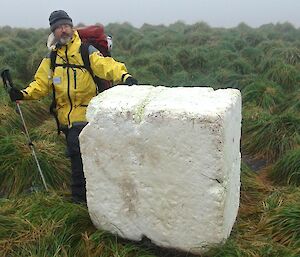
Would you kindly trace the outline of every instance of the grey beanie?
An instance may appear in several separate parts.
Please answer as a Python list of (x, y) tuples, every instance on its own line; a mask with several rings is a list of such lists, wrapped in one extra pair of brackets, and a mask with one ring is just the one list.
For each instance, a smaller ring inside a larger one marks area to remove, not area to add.
[(61, 25), (66, 24), (71, 26), (72, 28), (73, 26), (72, 20), (69, 16), (65, 11), (61, 10), (56, 10), (58, 11), (54, 11), (51, 13), (49, 18), (50, 28), (52, 32)]

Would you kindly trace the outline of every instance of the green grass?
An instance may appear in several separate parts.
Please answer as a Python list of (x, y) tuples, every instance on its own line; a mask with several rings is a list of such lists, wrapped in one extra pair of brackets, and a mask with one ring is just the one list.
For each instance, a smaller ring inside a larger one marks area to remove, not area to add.
[(300, 184), (300, 148), (297, 148), (297, 149), (290, 151), (281, 158), (274, 166), (271, 173), (270, 172), (270, 177), (272, 180), (278, 184), (283, 185), (294, 185), (299, 186)]
[[(268, 193), (269, 190), (267, 186), (260, 181), (257, 177), (257, 174), (244, 162), (242, 162), (241, 169), (241, 201), (244, 202), (248, 202), (248, 204), (247, 208), (253, 207), (254, 211), (257, 207), (257, 206), (256, 202), (261, 200), (264, 194)], [(253, 206), (252, 204), (253, 200), (254, 201)]]
[(300, 207), (299, 203), (292, 203), (294, 204), (289, 204), (276, 208), (273, 213), (269, 216), (267, 220), (266, 225), (269, 229), (271, 231), (272, 239), (277, 242), (283, 245), (293, 248), (300, 254), (300, 218), (299, 220), (300, 214)]
[(267, 71), (266, 76), (268, 79), (282, 86), (285, 91), (291, 91), (295, 89), (296, 85), (299, 81), (298, 71), (297, 70), (293, 65), (281, 63), (279, 63), (272, 67)]
[[(95, 229), (90, 220), (86, 206), (72, 204), (65, 196), (52, 192), (48, 194), (39, 192), (8, 199), (1, 199), (0, 204), (0, 256), (88, 256), (93, 257), (104, 256), (135, 256), (139, 257), (164, 256), (172, 257), (179, 256), (191, 256), (186, 254), (158, 248), (153, 245), (132, 242), (121, 239), (111, 234)], [(235, 225), (230, 238), (224, 245), (216, 246), (208, 253), (202, 256), (214, 257), (219, 256), (281, 256), (297, 256), (297, 249), (290, 248), (276, 238), (276, 231), (269, 235), (272, 222), (279, 222), (283, 220), (282, 216), (273, 214), (277, 208), (281, 208), (283, 200), (295, 204), (296, 196), (300, 196), (300, 191), (296, 188), (292, 191), (275, 193), (272, 188), (267, 188), (259, 178), (247, 165), (243, 164), (242, 171), (241, 204), (238, 219)], [(292, 214), (290, 222), (294, 222)], [(266, 220), (271, 220), (267, 224)]]
[(1, 216), (5, 215), (7, 221), (0, 224), (5, 227), (13, 221), (18, 225), (6, 230), (0, 241), (1, 256), (26, 256), (30, 253), (33, 256), (55, 256), (55, 254), (63, 253), (64, 250), (75, 255), (80, 242), (81, 235), (80, 231), (82, 227), (92, 226), (90, 222), (85, 208), (65, 202), (59, 197), (54, 194), (49, 196), (42, 194), (36, 194), (29, 197), (20, 197), (14, 200), (6, 200), (1, 202)]
[[(0, 141), (0, 193), (9, 197), (17, 195), (21, 193), (28, 192), (41, 189), (42, 185), (41, 179), (37, 167), (32, 154), (32, 150), (29, 148), (27, 140), (24, 134), (14, 132), (17, 134), (2, 134)], [(69, 184), (70, 176), (70, 165), (69, 161), (65, 156), (64, 148), (61, 144), (41, 139), (33, 140), (36, 153), (47, 184), (51, 189), (60, 190), (67, 189)], [(42, 132), (39, 137), (43, 137)]]
[(280, 244), (272, 243), (266, 241), (254, 242), (250, 240), (248, 241), (242, 241), (241, 243), (233, 240), (228, 240), (225, 244), (218, 248), (211, 250), (209, 253), (211, 257), (284, 257), (298, 257), (297, 253), (296, 253), (281, 245)]
[[(297, 203), (300, 191), (296, 188), (293, 190), (284, 189), (280, 190), (274, 187), (269, 190), (260, 191), (259, 197), (252, 198), (251, 194), (246, 198), (242, 196), (249, 191), (242, 191), (241, 203), (238, 218), (230, 237), (225, 244), (213, 247), (205, 256), (212, 257), (234, 256), (239, 257), (279, 257), (284, 256), (295, 257), (300, 255), (298, 242), (299, 236), (299, 226), (298, 222), (299, 216), (299, 211)], [(254, 173), (250, 184), (254, 185), (253, 181), (256, 179), (256, 183), (260, 181), (259, 177)]]
[(113, 235), (95, 229), (90, 220), (88, 212), (85, 206), (73, 204), (65, 200), (60, 196), (54, 193), (50, 194), (37, 193), (26, 197), (19, 197), (15, 199), (8, 200), (2, 199), (0, 203), (0, 256), (88, 256), (93, 257), (100, 256), (107, 257), (114, 256), (119, 257), (132, 256), (149, 257), (153, 256), (150, 251), (146, 251), (139, 246), (129, 242), (125, 243), (120, 239)]
[[(114, 36), (115, 44), (113, 54), (116, 59), (125, 62), (129, 71), (142, 83), (171, 86), (209, 86), (215, 88), (225, 88), (230, 87), (242, 90), (243, 108), (242, 155), (252, 160), (258, 159), (267, 161), (267, 168), (255, 171), (242, 162), (240, 207), (237, 219), (230, 237), (224, 244), (215, 246), (211, 251), (201, 257), (300, 257), (299, 232), (300, 201), (299, 178), (299, 99), (300, 31), (288, 23), (264, 25), (256, 29), (250, 27), (243, 23), (232, 29), (211, 28), (205, 23), (189, 25), (179, 22), (168, 26), (145, 25), (138, 29), (128, 24), (110, 24), (107, 31)], [(43, 187), (24, 134), (20, 117), (0, 82), (0, 197), (0, 256), (14, 257), (19, 256), (43, 257), (50, 256), (103, 257), (135, 256), (184, 257), (192, 255), (159, 248), (143, 242), (139, 243), (124, 240), (95, 228), (91, 222), (86, 207), (70, 203), (69, 183), (70, 175), (69, 161), (65, 156), (64, 137), (57, 135), (54, 121), (48, 115), (49, 100), (34, 102), (22, 102), (21, 107), (32, 139), (35, 145), (47, 182), (51, 189), (50, 193), (40, 192)], [(19, 88), (23, 87), (33, 78), (33, 74), (46, 50), (43, 43), (48, 35), (49, 30), (19, 30), (4, 26), (0, 31), (0, 66), (10, 68), (14, 81)]]
[(282, 90), (281, 87), (274, 83), (267, 81), (259, 80), (261, 81), (256, 81), (250, 84), (242, 90), (243, 101), (249, 104), (250, 103), (254, 103), (255, 105), (271, 112), (273, 112), (279, 104), (280, 105), (284, 100), (284, 95)]
[[(11, 102), (8, 95), (0, 85), (0, 104), (1, 102), (0, 117), (1, 117), (0, 124), (2, 129), (6, 129), (9, 133), (13, 130), (22, 130), (23, 124), (16, 104)], [(32, 128), (38, 126), (50, 117), (48, 109), (49, 99), (46, 99), (42, 101), (31, 101), (27, 102), (21, 101), (19, 104), (22, 113), (27, 127)]]
[(300, 90), (298, 89), (294, 91), (286, 97), (285, 101), (282, 102), (279, 107), (282, 110), (294, 113), (296, 115), (298, 115), (300, 111)]
[(245, 116), (243, 127), (242, 149), (248, 154), (256, 158), (263, 158), (271, 162), (273, 162), (284, 155), (288, 150), (294, 149), (300, 144), (300, 118), (291, 113), (285, 113), (278, 115), (273, 115), (263, 112), (258, 112), (256, 116), (253, 116), (252, 110), (250, 108)]
[(273, 56), (277, 56), (285, 61), (285, 63), (293, 65), (299, 64), (300, 62), (300, 50), (296, 47), (283, 47), (285, 48), (280, 48), (276, 49), (270, 53)]

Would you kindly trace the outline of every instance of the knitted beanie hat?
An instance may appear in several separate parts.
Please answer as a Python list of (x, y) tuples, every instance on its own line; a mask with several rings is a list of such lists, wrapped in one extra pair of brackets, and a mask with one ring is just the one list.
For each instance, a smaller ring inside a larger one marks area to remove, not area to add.
[(61, 25), (66, 24), (71, 26), (72, 27), (73, 27), (73, 23), (72, 20), (66, 12), (62, 10), (56, 10), (58, 11), (54, 11), (51, 13), (49, 18), (50, 28), (52, 32)]

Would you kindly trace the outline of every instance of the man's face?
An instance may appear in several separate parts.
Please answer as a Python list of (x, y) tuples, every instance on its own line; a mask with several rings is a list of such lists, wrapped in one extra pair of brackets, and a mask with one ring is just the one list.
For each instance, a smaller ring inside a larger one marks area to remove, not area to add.
[(68, 44), (71, 40), (74, 32), (72, 27), (71, 26), (66, 24), (62, 24), (53, 31), (56, 41), (63, 45), (64, 45)]

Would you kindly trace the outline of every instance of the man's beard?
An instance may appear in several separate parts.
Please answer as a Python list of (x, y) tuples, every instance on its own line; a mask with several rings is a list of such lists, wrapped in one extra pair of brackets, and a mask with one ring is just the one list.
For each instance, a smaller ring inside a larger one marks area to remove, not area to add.
[(62, 46), (65, 45), (66, 45), (72, 40), (73, 34), (74, 33), (66, 34), (68, 33), (63, 33), (59, 39), (56, 39), (58, 44)]

